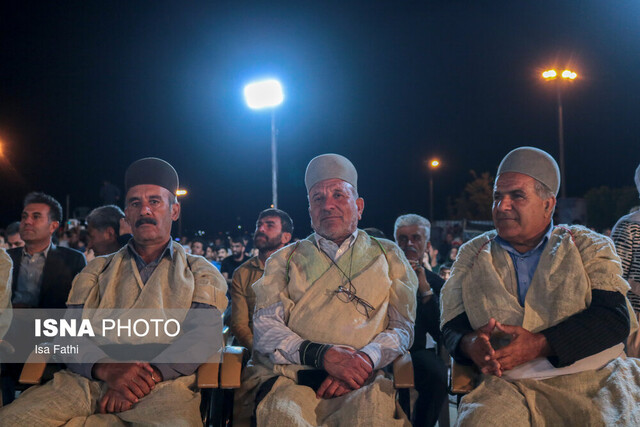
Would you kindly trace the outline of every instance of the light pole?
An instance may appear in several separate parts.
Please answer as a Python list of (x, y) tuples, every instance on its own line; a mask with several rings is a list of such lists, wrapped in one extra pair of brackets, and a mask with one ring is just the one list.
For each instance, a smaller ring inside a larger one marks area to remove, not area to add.
[(247, 105), (252, 109), (256, 109), (271, 108), (271, 146), (272, 168), (272, 204), (275, 209), (278, 206), (277, 195), (277, 132), (275, 124), (275, 107), (281, 104), (284, 100), (284, 96), (281, 84), (277, 80), (269, 79), (247, 84), (244, 89), (244, 94)]
[[(180, 215), (178, 221), (179, 222), (178, 227), (178, 238), (181, 239), (182, 237), (182, 216), (183, 218), (182, 210), (182, 206), (180, 206), (181, 210)], [(188, 193), (186, 189), (177, 189), (175, 194), (177, 198), (179, 198), (187, 195)]]
[(563, 86), (560, 81), (572, 81), (576, 79), (577, 73), (569, 70), (565, 70), (558, 76), (559, 72), (553, 69), (543, 71), (542, 76), (546, 81), (562, 80), (557, 82), (556, 83), (558, 119), (558, 131), (559, 153), (561, 180), (561, 198), (566, 199), (566, 193), (565, 168), (564, 155), (564, 141), (563, 118), (562, 93)]
[(430, 198), (430, 215), (429, 219), (432, 223), (434, 220), (434, 184), (433, 175), (435, 170), (440, 166), (440, 161), (435, 158), (428, 161), (429, 171), (429, 184), (430, 192), (429, 190)]

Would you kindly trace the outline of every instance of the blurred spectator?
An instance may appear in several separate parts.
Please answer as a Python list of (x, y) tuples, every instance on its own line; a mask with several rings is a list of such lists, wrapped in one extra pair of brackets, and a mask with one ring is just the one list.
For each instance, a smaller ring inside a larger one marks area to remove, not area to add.
[(445, 281), (449, 279), (451, 272), (451, 264), (446, 263), (442, 265), (439, 270), (438, 275)]
[(447, 258), (445, 261), (445, 263), (452, 264), (456, 259), (458, 252), (458, 247), (456, 246), (452, 246), (449, 251), (448, 254)]
[(230, 255), (228, 251), (225, 247), (221, 246), (216, 246), (217, 257), (217, 261), (221, 263), (226, 257)]
[(270, 255), (290, 242), (293, 230), (292, 220), (286, 212), (271, 207), (261, 212), (256, 223), (256, 228), (254, 236), (254, 245), (259, 252), (257, 256), (251, 258), (238, 267), (233, 274), (231, 290), (232, 306), (230, 327), (233, 334), (240, 344), (251, 351), (253, 347), (253, 314), (256, 297), (251, 285), (261, 278), (264, 272), (264, 264)]
[(204, 240), (201, 238), (197, 237), (192, 240), (191, 245), (191, 254), (195, 255), (204, 256), (205, 254), (205, 248), (206, 244)]
[(19, 230), (20, 222), (18, 221), (10, 224), (5, 230), (6, 242), (8, 246), (8, 249), (20, 247), (24, 247), (25, 243), (20, 236)]
[(211, 262), (213, 261), (217, 261), (217, 254), (215, 248), (211, 245), (207, 245), (205, 252), (205, 258)]
[(434, 272), (438, 271), (440, 266), (438, 258), (439, 251), (429, 241), (427, 244), (427, 249), (424, 254), (423, 259), (423, 265), (429, 270)]
[(418, 277), (417, 308), (413, 346), (410, 349), (413, 361), (415, 382), (418, 398), (416, 402), (413, 425), (420, 426), (434, 426), (437, 421), (440, 411), (447, 397), (447, 368), (436, 352), (434, 339), (439, 342), (440, 334), (439, 321), (440, 317), (439, 304), (439, 295), (444, 282), (438, 275), (426, 269), (422, 264), (423, 255), (426, 251), (430, 236), (430, 222), (424, 217), (414, 214), (407, 214), (397, 218), (394, 228), (394, 236), (397, 244), (402, 250)]
[(224, 259), (221, 263), (221, 272), (227, 281), (230, 286), (231, 280), (234, 270), (247, 260), (247, 257), (245, 253), (245, 245), (242, 236), (235, 236), (231, 238), (231, 248), (232, 254)]
[[(218, 252), (218, 248), (212, 245), (208, 245), (206, 249), (205, 254), (205, 258), (209, 260), (219, 271), (222, 263), (219, 260)], [(225, 252), (225, 258), (226, 256), (226, 250)]]
[(109, 254), (117, 251), (128, 242), (131, 235), (126, 233), (121, 239), (120, 227), (124, 214), (120, 208), (114, 205), (109, 205), (97, 208), (90, 212), (86, 219), (88, 238), (87, 247), (94, 256), (100, 256)]
[[(623, 276), (628, 282), (631, 288), (627, 293), (627, 297), (631, 303), (637, 318), (640, 319), (640, 211), (633, 210), (630, 214), (626, 215), (619, 219), (613, 229), (612, 238), (615, 244), (617, 253), (622, 262)], [(640, 336), (636, 330), (629, 337), (627, 341), (627, 356), (640, 357)], [(635, 173), (635, 183), (640, 194), (640, 164)]]

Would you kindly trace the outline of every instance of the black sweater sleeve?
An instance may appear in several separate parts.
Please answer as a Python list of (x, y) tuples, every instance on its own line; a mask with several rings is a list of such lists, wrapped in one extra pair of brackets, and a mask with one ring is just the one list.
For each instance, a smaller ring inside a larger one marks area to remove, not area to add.
[(580, 359), (595, 354), (621, 342), (625, 341), (630, 331), (630, 318), (624, 295), (616, 291), (592, 290), (592, 302), (588, 308), (568, 318), (562, 322), (541, 332), (546, 338), (552, 350), (552, 356), (548, 359), (554, 366), (561, 367), (569, 365)]
[(445, 345), (450, 355), (459, 363), (470, 365), (472, 362), (461, 350), (459, 345), (462, 338), (467, 334), (473, 332), (473, 331), (466, 313), (463, 312), (445, 324), (442, 329), (442, 336)]
[[(568, 318), (562, 322), (541, 332), (545, 337), (551, 348), (552, 355), (548, 359), (556, 367), (561, 367), (569, 365), (580, 359), (597, 353), (626, 340), (630, 330), (630, 319), (626, 304), (626, 299), (621, 293), (601, 290), (592, 290), (592, 302), (588, 308)], [(470, 359), (463, 354), (459, 347), (460, 342), (464, 335), (473, 332), (466, 313), (462, 313), (443, 326), (442, 331), (445, 344), (452, 357), (459, 363), (470, 364)]]

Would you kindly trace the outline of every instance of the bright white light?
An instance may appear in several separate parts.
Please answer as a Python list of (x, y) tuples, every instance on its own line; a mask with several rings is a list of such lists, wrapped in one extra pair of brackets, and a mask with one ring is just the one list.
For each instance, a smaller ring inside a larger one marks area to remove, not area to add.
[(577, 75), (576, 73), (569, 70), (564, 70), (562, 74), (562, 77), (566, 79), (574, 79), (578, 76)]
[(547, 79), (551, 79), (556, 77), (557, 75), (556, 71), (554, 70), (547, 70), (542, 73), (543, 78)]
[(252, 109), (257, 109), (274, 107), (282, 103), (284, 99), (284, 96), (281, 84), (277, 80), (269, 79), (248, 84), (244, 89), (244, 95), (248, 106)]

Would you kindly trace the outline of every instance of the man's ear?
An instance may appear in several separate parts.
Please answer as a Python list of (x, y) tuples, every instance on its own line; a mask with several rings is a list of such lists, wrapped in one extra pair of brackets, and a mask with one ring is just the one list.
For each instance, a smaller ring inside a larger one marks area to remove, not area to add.
[(60, 224), (59, 221), (51, 221), (49, 226), (49, 230), (51, 235), (57, 230)]
[(545, 214), (550, 217), (556, 205), (556, 199), (555, 197), (551, 197), (547, 199), (546, 199), (544, 203), (544, 206)]
[(356, 202), (358, 214), (358, 218), (359, 220), (363, 217), (362, 216), (364, 209), (364, 202), (363, 198), (359, 198), (355, 200), (357, 201)]
[(180, 215), (181, 209), (180, 203), (178, 202), (176, 202), (171, 205), (171, 217), (172, 221), (177, 221)]
[(289, 243), (291, 241), (292, 237), (291, 233), (285, 232), (283, 232), (281, 236), (281, 243), (285, 245)]
[(106, 230), (105, 230), (110, 241), (111, 240), (117, 240), (118, 235), (116, 233), (114, 228), (112, 227), (107, 227)]

